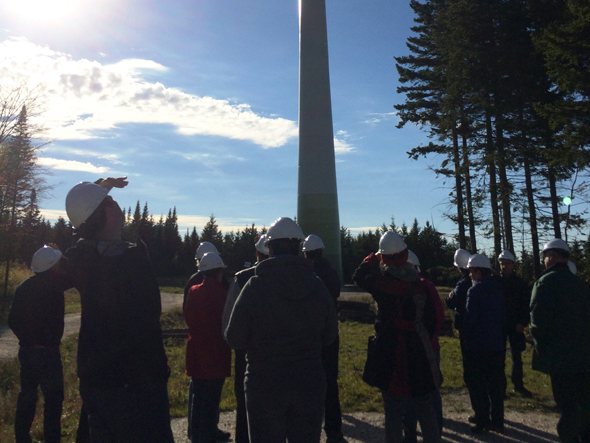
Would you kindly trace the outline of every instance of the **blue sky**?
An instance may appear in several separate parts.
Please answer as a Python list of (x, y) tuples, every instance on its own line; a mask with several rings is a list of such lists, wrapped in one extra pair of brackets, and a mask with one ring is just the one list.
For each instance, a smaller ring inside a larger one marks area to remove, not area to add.
[[(2, 86), (25, 79), (30, 85), (45, 85), (46, 109), (40, 120), (48, 127), (47, 139), (53, 140), (39, 152), (40, 162), (49, 169), (48, 183), (54, 187), (41, 204), (45, 217), (54, 220), (64, 212), (65, 194), (76, 182), (110, 176), (129, 175), (130, 185), (124, 190), (111, 193), (122, 206), (135, 206), (137, 200), (148, 203), (150, 211), (157, 217), (176, 205), (181, 229), (195, 225), (199, 231), (213, 213), (223, 230), (240, 229), (249, 224), (269, 226), (278, 216), (296, 216), (297, 184), (298, 52), (298, 1), (150, 0), (95, 0), (89, 3), (76, 0), (21, 0), (0, 6), (0, 71)], [(427, 168), (435, 159), (412, 161), (405, 152), (428, 141), (418, 127), (397, 128), (393, 105), (404, 100), (395, 92), (398, 85), (394, 57), (408, 53), (405, 44), (414, 15), (405, 0), (327, 0), (331, 86), (341, 224), (354, 232), (388, 223), (393, 215), (397, 223), (432, 220), (441, 232), (455, 233), (454, 226), (442, 216), (449, 190)]]

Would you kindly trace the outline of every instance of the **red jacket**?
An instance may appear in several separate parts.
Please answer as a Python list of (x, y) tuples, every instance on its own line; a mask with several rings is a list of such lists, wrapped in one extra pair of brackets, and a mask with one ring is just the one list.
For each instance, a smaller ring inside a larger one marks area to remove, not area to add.
[(185, 320), (189, 329), (189, 334), (186, 352), (186, 375), (201, 379), (212, 379), (229, 377), (231, 373), (231, 351), (222, 334), (222, 315), (227, 294), (221, 283), (214, 278), (205, 277), (202, 283), (191, 288), (188, 294), (184, 310)]

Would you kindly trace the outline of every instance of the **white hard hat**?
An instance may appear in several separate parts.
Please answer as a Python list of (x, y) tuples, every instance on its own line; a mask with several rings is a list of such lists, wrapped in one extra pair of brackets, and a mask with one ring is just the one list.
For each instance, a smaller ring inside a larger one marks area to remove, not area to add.
[(386, 231), (381, 237), (379, 243), (379, 253), (387, 255), (397, 254), (408, 248), (404, 241), (400, 235), (393, 231)]
[(77, 228), (88, 219), (108, 194), (109, 190), (97, 184), (89, 182), (81, 182), (73, 187), (68, 193), (66, 199), (66, 212), (73, 226)]
[(473, 254), (469, 259), (467, 265), (468, 268), (484, 268), (491, 269), (491, 264), (489, 258), (483, 254)]
[(568, 260), (568, 265), (569, 269), (574, 275), (577, 274), (577, 268), (575, 264), (575, 263), (570, 260), (569, 262)]
[(43, 247), (36, 251), (32, 259), (31, 265), (31, 269), (36, 273), (43, 272), (53, 267), (59, 261), (62, 256), (61, 252), (45, 245)]
[(312, 234), (310, 234), (304, 241), (302, 251), (304, 252), (308, 251), (307, 252), (320, 249), (324, 249), (325, 247), (323, 243), (323, 242), (319, 236)]
[(257, 250), (262, 254), (269, 256), (270, 252), (269, 251), (268, 245), (266, 243), (266, 234), (262, 234), (256, 243), (255, 246), (256, 250)]
[(213, 243), (207, 241), (201, 242), (196, 251), (195, 259), (200, 260), (206, 253), (213, 252), (217, 254), (219, 254), (218, 250), (217, 249)]
[(217, 253), (213, 252), (209, 252), (204, 254), (202, 258), (200, 259), (198, 269), (202, 272), (207, 271), (218, 268), (224, 268), (226, 267), (222, 259)]
[(570, 248), (564, 240), (558, 238), (554, 238), (556, 239), (551, 240), (547, 243), (545, 245), (542, 252), (552, 249), (559, 249), (564, 250), (568, 252), (570, 252)]
[(468, 250), (462, 249), (457, 249), (454, 255), (454, 265), (462, 269), (466, 269), (468, 266), (468, 262), (471, 255)]
[(420, 272), (420, 263), (418, 257), (413, 251), (409, 250), (408, 251), (408, 262), (411, 264)]
[(498, 256), (498, 260), (500, 260), (504, 259), (512, 261), (512, 262), (516, 262), (515, 256), (508, 250), (503, 250), (501, 254)]
[(273, 223), (269, 228), (266, 235), (266, 240), (267, 242), (279, 239), (296, 239), (303, 240), (304, 236), (302, 231), (299, 225), (289, 217), (281, 217), (273, 222)]

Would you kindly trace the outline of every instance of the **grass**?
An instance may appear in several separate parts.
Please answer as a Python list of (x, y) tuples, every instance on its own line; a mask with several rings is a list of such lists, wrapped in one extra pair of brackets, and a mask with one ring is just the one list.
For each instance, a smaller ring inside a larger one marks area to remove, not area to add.
[[(383, 412), (382, 400), (378, 390), (367, 385), (361, 379), (365, 361), (367, 338), (373, 331), (372, 325), (350, 322), (340, 323), (340, 399), (343, 412), (354, 412), (358, 411)], [(445, 382), (441, 390), (445, 404), (459, 411), (471, 409), (464, 385), (462, 365), (458, 338), (450, 337), (441, 337), (441, 368)], [(62, 343), (62, 358), (64, 363), (65, 397), (62, 422), (63, 443), (74, 442), (81, 403), (78, 392), (78, 382), (75, 372), (77, 336), (71, 336)], [(531, 356), (532, 352), (530, 344), (523, 355), (525, 367), (525, 386), (535, 393), (534, 398), (527, 399), (511, 394), (512, 386), (509, 382), (508, 386), (509, 396), (505, 403), (506, 409), (514, 409), (523, 411), (532, 410), (544, 412), (555, 412), (551, 391), (549, 376), (531, 370)], [(186, 341), (182, 339), (166, 339), (165, 344), (172, 373), (168, 385), (171, 417), (185, 417), (187, 412), (187, 398), (189, 378), (184, 374)], [(14, 413), (19, 386), (19, 371), (17, 359), (0, 365), (0, 441), (13, 441)], [(224, 383), (221, 406), (221, 411), (230, 411), (235, 409), (235, 398), (233, 390), (234, 381), (232, 376)], [(180, 309), (162, 315), (161, 322), (164, 329), (186, 328)], [(34, 442), (40, 442), (42, 438), (42, 408), (39, 402), (32, 432)], [(509, 380), (510, 364), (510, 357), (507, 357), (506, 373)]]

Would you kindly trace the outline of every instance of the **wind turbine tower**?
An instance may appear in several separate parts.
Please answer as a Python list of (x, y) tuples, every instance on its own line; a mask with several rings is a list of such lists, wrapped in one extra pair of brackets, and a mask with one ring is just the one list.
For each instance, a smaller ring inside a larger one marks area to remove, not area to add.
[(297, 220), (305, 235), (315, 234), (321, 237), (325, 245), (324, 255), (342, 278), (342, 269), (341, 246), (333, 131), (330, 85), (325, 0), (299, 0), (300, 16), (300, 76), (299, 99), (299, 152)]

